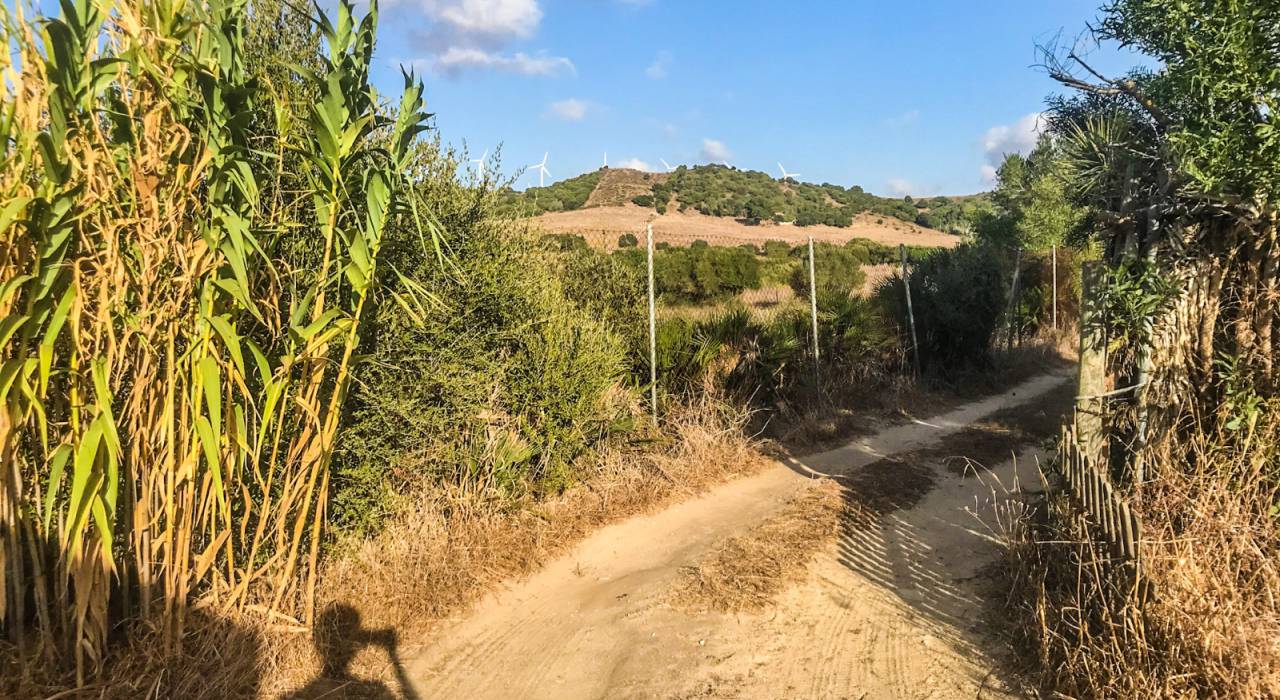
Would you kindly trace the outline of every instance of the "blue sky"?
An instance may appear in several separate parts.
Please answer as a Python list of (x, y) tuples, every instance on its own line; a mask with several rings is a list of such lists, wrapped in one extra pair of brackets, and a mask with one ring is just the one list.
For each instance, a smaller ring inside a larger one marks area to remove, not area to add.
[[(1003, 151), (1026, 149), (1032, 140), (1036, 114), (1055, 85), (1038, 67), (1035, 46), (1059, 34), (1074, 39), (1097, 14), (1098, 0), (901, 0), (897, 2), (716, 2), (685, 0), (383, 0), (377, 79), (383, 90), (397, 89), (399, 63), (412, 63), (425, 77), (429, 105), (446, 143), (469, 146), (473, 156), (502, 145), (502, 170), (509, 174), (550, 152), (549, 169), (556, 180), (598, 168), (606, 151), (614, 167), (635, 160), (659, 170), (661, 158), (673, 165), (725, 160), (738, 167), (776, 172), (778, 160), (806, 181), (858, 184), (877, 194), (963, 194), (988, 188), (991, 166)], [(1094, 48), (1093, 58), (1101, 69), (1118, 73), (1141, 60), (1132, 54)], [(535, 174), (525, 174), (518, 186), (536, 183)]]
[[(502, 170), (509, 174), (550, 152), (549, 170), (556, 180), (600, 167), (605, 151), (614, 167), (635, 160), (659, 170), (662, 158), (673, 165), (725, 160), (738, 167), (776, 172), (778, 160), (806, 181), (858, 184), (877, 194), (961, 194), (988, 188), (991, 165), (1003, 151), (1025, 149), (1031, 141), (1036, 114), (1055, 85), (1036, 64), (1035, 46), (1059, 33), (1074, 39), (1097, 14), (1098, 0), (901, 0), (897, 2), (713, 2), (686, 0), (383, 0), (378, 83), (389, 92), (398, 86), (398, 64), (411, 63), (425, 76), (429, 106), (447, 143), (469, 146), (473, 156), (502, 145)], [(1096, 48), (1097, 66), (1116, 73), (1140, 60), (1131, 54)], [(521, 187), (537, 181), (529, 173), (518, 182)]]
[[(383, 0), (374, 80), (389, 97), (400, 91), (400, 65), (412, 65), (426, 82), (428, 104), (445, 143), (469, 148), (473, 157), (501, 146), (503, 172), (509, 175), (549, 154), (548, 169), (556, 180), (599, 168), (607, 151), (610, 164), (662, 169), (661, 159), (673, 165), (725, 160), (737, 167), (778, 174), (778, 161), (806, 181), (856, 185), (881, 195), (965, 194), (990, 188), (992, 168), (1003, 152), (1028, 149), (1034, 140), (1037, 114), (1055, 85), (1036, 64), (1036, 46), (1060, 35), (1074, 40), (1096, 16), (1100, 0), (844, 0), (713, 2), (709, 0)], [(1130, 53), (1089, 46), (1093, 63), (1105, 72), (1118, 73), (1144, 60)], [(518, 180), (518, 188), (537, 183), (531, 171)], [(54, 0), (38, 3), (56, 14)]]

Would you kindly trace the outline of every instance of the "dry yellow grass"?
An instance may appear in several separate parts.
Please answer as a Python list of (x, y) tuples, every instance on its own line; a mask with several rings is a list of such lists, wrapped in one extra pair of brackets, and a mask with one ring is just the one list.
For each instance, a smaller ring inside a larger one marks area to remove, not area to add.
[(1110, 698), (1280, 698), (1280, 569), (1275, 565), (1280, 543), (1274, 508), (1280, 497), (1272, 469), (1280, 455), (1280, 418), (1264, 415), (1245, 444), (1232, 444), (1236, 436), (1212, 437), (1200, 431), (1178, 436), (1174, 450), (1155, 457), (1156, 475), (1132, 503), (1143, 524), (1141, 569), (1145, 585), (1139, 588), (1106, 548), (1097, 546), (1077, 505), (1063, 493), (1056, 493), (1042, 508), (1010, 525), (1008, 550), (1011, 630), (1037, 664), (1040, 683), (1064, 696)]
[(744, 224), (733, 218), (709, 216), (692, 211), (657, 214), (651, 209), (628, 205), (592, 207), (570, 211), (546, 213), (532, 219), (534, 226), (548, 232), (582, 235), (590, 245), (610, 250), (616, 247), (618, 235), (629, 232), (641, 236), (647, 224), (653, 223), (655, 242), (665, 242), (675, 246), (686, 246), (697, 240), (703, 240), (713, 245), (734, 246), (746, 243), (761, 244), (768, 240), (782, 240), (792, 244), (804, 242), (811, 236), (817, 241), (841, 243), (857, 238), (870, 240), (887, 245), (905, 245), (951, 248), (962, 242), (959, 237), (892, 218), (863, 213), (855, 217), (852, 226), (844, 228), (821, 225), (801, 227), (764, 222), (758, 225)]
[(684, 569), (671, 594), (672, 604), (696, 612), (710, 610), (729, 612), (756, 610), (766, 607), (779, 592), (805, 574), (809, 562), (822, 544), (833, 539), (837, 534), (844, 505), (843, 489), (830, 479), (813, 482), (778, 512), (745, 535), (728, 538), (699, 564)]
[[(771, 463), (742, 432), (742, 416), (720, 405), (706, 403), (671, 420), (671, 442), (657, 450), (601, 452), (595, 474), (563, 495), (540, 502), (511, 503), (454, 494), (437, 488), (423, 494), (416, 507), (396, 518), (381, 534), (336, 557), (324, 568), (320, 592), (321, 608), (348, 607), (356, 611), (363, 631), (396, 630), (401, 639), (425, 638), (436, 623), (462, 611), (498, 583), (528, 575), (603, 525), (682, 499), (728, 479), (751, 473)], [(261, 689), (267, 695), (297, 688), (321, 671), (321, 660), (308, 637), (276, 638), (269, 683)], [(384, 649), (371, 644), (355, 656), (352, 667), (357, 675), (378, 677), (394, 670)]]
[[(264, 617), (258, 609), (247, 615), (197, 604), (183, 649), (166, 658), (159, 633), (140, 630), (129, 647), (113, 653), (108, 675), (83, 691), (101, 698), (178, 697), (195, 699), (305, 697), (380, 697), (376, 690), (401, 669), (397, 661), (410, 652), (401, 641), (425, 638), (436, 623), (459, 613), (500, 582), (527, 576), (601, 526), (694, 495), (725, 480), (755, 472), (770, 462), (757, 445), (743, 435), (743, 414), (708, 400), (671, 418), (666, 431), (669, 439), (654, 445), (600, 451), (593, 475), (556, 498), (515, 502), (462, 493), (435, 485), (424, 489), (415, 506), (395, 518), (378, 536), (336, 551), (321, 568), (315, 634), (300, 621), (279, 613)], [(23, 678), (16, 655), (0, 652), (0, 697), (37, 698), (67, 690), (61, 679)], [(344, 660), (338, 672), (331, 668), (334, 657)]]

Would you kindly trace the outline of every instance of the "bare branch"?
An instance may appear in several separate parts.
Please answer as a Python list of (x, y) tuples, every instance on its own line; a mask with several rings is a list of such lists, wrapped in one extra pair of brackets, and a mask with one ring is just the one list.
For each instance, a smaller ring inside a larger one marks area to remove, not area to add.
[(1050, 69), (1050, 77), (1067, 87), (1100, 95), (1113, 96), (1122, 94), (1134, 100), (1160, 126), (1161, 130), (1168, 130), (1172, 125), (1172, 121), (1146, 94), (1133, 79), (1111, 79), (1102, 74), (1072, 51), (1066, 57), (1081, 67), (1102, 84), (1091, 83), (1075, 77), (1059, 65)]

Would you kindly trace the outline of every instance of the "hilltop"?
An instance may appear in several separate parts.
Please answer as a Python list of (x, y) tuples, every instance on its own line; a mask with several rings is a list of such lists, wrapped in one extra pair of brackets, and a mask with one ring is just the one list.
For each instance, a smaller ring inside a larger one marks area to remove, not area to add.
[(669, 173), (654, 173), (622, 168), (603, 168), (542, 187), (506, 193), (509, 206), (529, 216), (549, 231), (584, 235), (595, 245), (609, 246), (614, 232), (634, 231), (652, 221), (664, 240), (677, 245), (699, 239), (730, 244), (774, 239), (797, 241), (810, 236), (833, 241), (864, 238), (883, 243), (952, 247), (976, 217), (990, 206), (986, 194), (961, 197), (885, 198), (865, 192), (862, 188), (775, 179), (764, 172), (743, 170), (721, 165), (692, 166), (682, 166)]

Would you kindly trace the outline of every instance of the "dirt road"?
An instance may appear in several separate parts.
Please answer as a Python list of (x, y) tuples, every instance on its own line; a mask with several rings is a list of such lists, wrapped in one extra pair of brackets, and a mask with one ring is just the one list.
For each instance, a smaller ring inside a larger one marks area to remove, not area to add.
[[(474, 612), (440, 630), (408, 666), (408, 674), (421, 698), (945, 698), (1006, 697), (998, 657), (981, 631), (981, 616), (994, 593), (979, 571), (997, 555), (988, 533), (996, 508), (1016, 482), (1012, 460), (998, 466), (989, 449), (980, 477), (961, 477), (955, 458), (984, 447), (971, 427), (995, 416), (1044, 416), (1049, 397), (1063, 393), (1064, 376), (1052, 375), (1031, 380), (1008, 392), (930, 419), (896, 426), (841, 448), (781, 464), (660, 512), (607, 527), (528, 580), (488, 597)], [(695, 566), (728, 537), (746, 532), (776, 513), (817, 476), (831, 476), (857, 490), (858, 478), (882, 469), (881, 486), (895, 487), (895, 468), (914, 468), (915, 488), (869, 521), (845, 522), (837, 536), (820, 544), (806, 571), (765, 610), (751, 613), (689, 612), (672, 603), (672, 589), (683, 568)], [(1034, 466), (1035, 452), (1023, 439), (1017, 464), (1023, 487), (1040, 487)], [(990, 435), (1010, 432), (997, 426)]]

